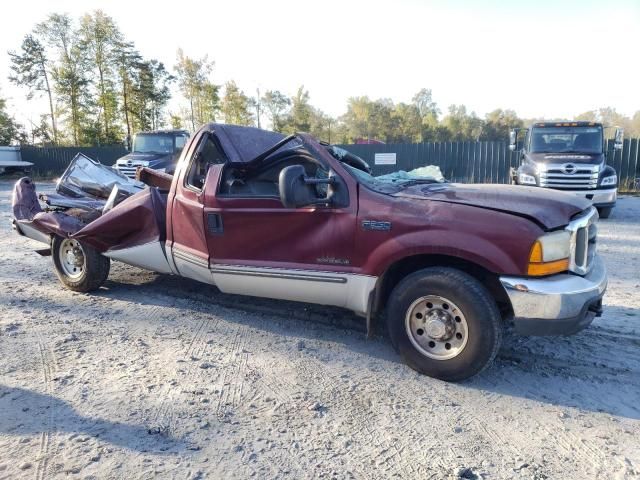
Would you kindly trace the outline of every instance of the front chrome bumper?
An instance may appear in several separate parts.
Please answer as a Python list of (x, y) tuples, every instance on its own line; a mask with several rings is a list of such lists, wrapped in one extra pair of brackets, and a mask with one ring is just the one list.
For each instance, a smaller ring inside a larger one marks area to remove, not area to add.
[(599, 190), (594, 189), (592, 190), (581, 190), (577, 191), (565, 190), (559, 190), (566, 193), (590, 200), (594, 206), (612, 206), (616, 203), (617, 197), (617, 188), (611, 188), (613, 189)]
[(513, 321), (517, 333), (529, 335), (566, 335), (576, 333), (589, 325), (595, 316), (599, 316), (602, 310), (601, 301), (607, 286), (607, 273), (602, 259), (596, 255), (590, 272), (584, 276), (569, 274), (559, 274), (544, 278), (534, 278), (502, 276), (500, 280), (510, 300), (514, 315)]

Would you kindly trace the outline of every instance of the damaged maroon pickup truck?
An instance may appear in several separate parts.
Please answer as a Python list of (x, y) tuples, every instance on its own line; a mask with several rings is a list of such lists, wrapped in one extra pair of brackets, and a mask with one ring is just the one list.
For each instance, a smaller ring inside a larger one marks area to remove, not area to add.
[(511, 322), (518, 333), (539, 335), (576, 333), (601, 314), (607, 279), (604, 265), (596, 253), (598, 212), (584, 199), (553, 191), (541, 193), (525, 187), (453, 184), (430, 178), (373, 178), (366, 163), (342, 149), (319, 142), (307, 134), (287, 136), (248, 127), (211, 124), (200, 129), (185, 147), (173, 176), (141, 168), (136, 183), (83, 156), (76, 159), (58, 183), (56, 194), (37, 196), (32, 182), (26, 177), (17, 182), (14, 192), (14, 226), (18, 233), (47, 244), (41, 255), (51, 254), (56, 273), (64, 286), (81, 293), (99, 288), (107, 278), (112, 259), (161, 273), (179, 275), (217, 286), (223, 292), (346, 307), (365, 318), (370, 330), (374, 319), (384, 317), (392, 343), (407, 364), (421, 373), (454, 382), (477, 374), (491, 362), (499, 348), (504, 325)]

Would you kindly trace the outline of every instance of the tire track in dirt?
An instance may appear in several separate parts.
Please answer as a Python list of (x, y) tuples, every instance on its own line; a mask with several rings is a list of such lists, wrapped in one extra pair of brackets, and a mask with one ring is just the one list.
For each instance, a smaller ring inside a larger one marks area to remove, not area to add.
[[(314, 378), (321, 386), (322, 392), (328, 392), (332, 404), (339, 404), (341, 408), (346, 408), (348, 416), (353, 423), (354, 437), (359, 437), (365, 448), (376, 447), (379, 456), (376, 464), (384, 466), (384, 473), (381, 478), (391, 475), (398, 475), (403, 478), (415, 478), (428, 472), (420, 471), (416, 464), (415, 458), (422, 457), (421, 453), (415, 451), (413, 442), (405, 442), (403, 438), (393, 442), (386, 439), (384, 435), (375, 428), (377, 422), (375, 418), (368, 417), (364, 412), (371, 412), (371, 406), (357, 395), (348, 392), (343, 381), (335, 377), (325, 364), (315, 359), (311, 359), (311, 362), (302, 362), (301, 369), (307, 379)], [(447, 467), (438, 457), (437, 462), (444, 472)], [(367, 460), (367, 455), (363, 457), (359, 453), (357, 456), (362, 458), (362, 463)], [(431, 442), (425, 438), (423, 448)], [(312, 375), (311, 372), (319, 372), (318, 376)], [(410, 456), (414, 460), (407, 460)], [(366, 472), (361, 472), (363, 476)]]
[[(150, 415), (150, 432), (168, 435), (176, 432), (176, 413), (173, 408), (175, 399), (181, 392), (190, 395), (200, 395), (206, 390), (213, 390), (215, 397), (212, 403), (211, 410), (219, 420), (224, 421), (239, 407), (246, 394), (245, 389), (245, 373), (247, 368), (249, 353), (245, 349), (248, 327), (238, 324), (230, 334), (232, 341), (225, 350), (224, 358), (220, 361), (211, 363), (207, 359), (214, 343), (214, 337), (220, 334), (219, 317), (208, 316), (198, 322), (186, 347), (182, 353), (190, 363), (182, 369), (184, 373), (179, 383), (175, 385), (167, 384), (160, 394), (161, 401), (154, 414)], [(215, 380), (210, 379), (216, 372), (220, 376)]]
[(35, 473), (36, 480), (43, 480), (47, 475), (50, 460), (52, 456), (51, 440), (55, 423), (55, 407), (53, 393), (53, 380), (57, 367), (55, 356), (45, 343), (40, 331), (36, 330), (37, 344), (41, 363), (44, 385), (44, 392), (48, 399), (46, 427), (41, 433), (40, 442)]
[(591, 327), (591, 329), (584, 330), (582, 333), (585, 337), (590, 337), (599, 340), (606, 339), (616, 346), (618, 346), (625, 343), (632, 347), (636, 348), (640, 347), (640, 336), (629, 333), (625, 333), (615, 330), (602, 327)]
[[(368, 418), (364, 412), (371, 410), (371, 406), (349, 391), (342, 379), (336, 378), (324, 363), (304, 353), (298, 353), (293, 360), (287, 358), (287, 367), (298, 375), (300, 382), (295, 383), (285, 380), (280, 369), (264, 369), (252, 385), (254, 399), (264, 393), (277, 400), (280, 404), (301, 406), (300, 401), (311, 387), (302, 388), (302, 385), (315, 385), (314, 394), (327, 400), (328, 405), (337, 405), (345, 412), (351, 424), (350, 434), (357, 449), (350, 451), (353, 472), (359, 473), (363, 478), (368, 476), (359, 466), (369, 464), (371, 456), (360, 454), (360, 451), (373, 447), (378, 451), (379, 459), (377, 463), (384, 469), (384, 476), (395, 474), (403, 478), (412, 478), (425, 475), (437, 478), (452, 469), (452, 465), (459, 463), (458, 453), (449, 448), (448, 455), (443, 456), (429, 432), (416, 428), (417, 422), (411, 422), (404, 416), (400, 430), (420, 432), (417, 439), (387, 441), (383, 439), (385, 435), (376, 429), (376, 419)], [(455, 426), (469, 423), (467, 411), (459, 411), (446, 422), (446, 428), (453, 433)], [(496, 443), (508, 445), (507, 441), (493, 430), (483, 427), (486, 444)], [(395, 401), (409, 404), (424, 395), (424, 391), (416, 392), (417, 398), (406, 392), (400, 393)], [(439, 393), (436, 402), (445, 404), (452, 401), (444, 395)], [(437, 456), (428, 458), (426, 453), (430, 445), (433, 451), (439, 450)], [(466, 455), (470, 462), (473, 457), (472, 449), (469, 449)], [(510, 447), (516, 456), (521, 453), (514, 447)], [(481, 421), (474, 416), (475, 424), (482, 425)], [(258, 411), (264, 411), (269, 406), (261, 406)], [(424, 460), (416, 465), (416, 457)], [(435, 472), (431, 469), (435, 466), (439, 471)], [(428, 395), (433, 396), (434, 392), (430, 391)]]
[[(362, 413), (371, 409), (366, 403), (354, 401), (358, 398), (340, 386), (341, 381), (327, 369), (325, 364), (312, 358), (313, 367), (306, 366), (304, 362), (296, 365), (302, 372), (306, 371), (306, 383), (316, 381), (322, 385), (322, 390), (332, 392), (328, 396), (334, 404), (339, 404), (343, 408), (349, 404), (351, 412), (348, 416), (359, 419), (355, 431), (365, 438), (365, 446), (375, 445), (386, 454), (382, 462), (388, 466), (389, 474), (413, 477), (420, 475), (430, 475), (436, 478), (450, 472), (452, 468), (462, 462), (469, 466), (474, 466), (477, 444), (465, 436), (456, 437), (457, 442), (454, 449), (450, 447), (445, 456), (443, 445), (434, 443), (433, 437), (418, 414), (401, 417), (398, 431), (405, 433), (414, 432), (418, 434), (410, 439), (405, 434), (392, 443), (380, 441), (384, 434), (370, 428), (377, 423), (370, 419), (363, 418)], [(412, 387), (393, 392), (395, 405), (401, 402), (407, 405), (414, 405), (417, 397), (437, 408), (449, 405), (456, 412), (450, 415), (445, 414), (439, 415), (437, 427), (453, 433), (462, 425), (467, 435), (478, 435), (484, 451), (493, 451), (491, 458), (501, 458), (506, 450), (510, 451), (515, 458), (524, 457), (523, 453), (517, 446), (517, 442), (502, 431), (497, 431), (470, 409), (463, 406), (464, 402), (454, 403), (455, 396), (442, 392), (437, 388), (431, 388), (428, 392), (429, 400), (425, 399), (425, 391), (414, 384), (408, 384)], [(370, 396), (382, 398), (390, 394), (380, 386), (380, 391), (368, 392)], [(438, 451), (436, 458), (428, 457), (427, 451)], [(430, 469), (434, 464), (442, 470), (435, 473)], [(320, 372), (319, 376), (309, 375), (309, 370)], [(419, 466), (428, 466), (426, 471)], [(417, 458), (421, 458), (422, 462), (415, 462)]]
[(353, 438), (353, 444), (357, 444), (357, 448), (350, 451), (350, 456), (361, 460), (353, 463), (354, 469), (362, 475), (367, 476), (356, 465), (367, 465), (371, 459), (369, 455), (360, 453), (366, 449), (374, 447), (378, 454), (377, 465), (385, 465), (384, 477), (398, 475), (403, 478), (414, 478), (421, 473), (414, 466), (414, 462), (404, 460), (404, 451), (408, 449), (405, 443), (399, 448), (397, 443), (385, 440), (383, 435), (376, 431), (370, 426), (375, 423), (364, 412), (370, 411), (370, 406), (358, 396), (346, 390), (343, 380), (336, 378), (323, 362), (311, 357), (298, 355), (299, 361), (296, 365), (296, 370), (306, 384), (320, 386), (319, 390), (327, 399), (329, 404), (346, 411), (346, 415), (353, 424), (350, 428)]
[[(448, 425), (452, 430), (458, 425), (463, 424), (467, 425), (473, 423), (475, 431), (484, 438), (488, 448), (495, 450), (498, 455), (504, 453), (505, 448), (515, 457), (523, 457), (523, 452), (516, 445), (516, 443), (506, 440), (503, 434), (490, 427), (485, 421), (477, 416), (469, 409), (465, 409), (454, 417), (453, 421), (449, 421)], [(296, 391), (297, 386), (272, 377), (267, 380), (268, 376), (260, 375), (255, 385), (267, 390), (281, 403), (286, 403), (292, 400), (291, 396), (282, 396), (283, 391)], [(387, 448), (380, 446), (383, 451), (391, 453), (386, 461), (393, 470), (398, 463), (393, 457), (402, 457), (402, 450), (412, 450), (406, 446), (401, 449), (395, 444)], [(224, 308), (245, 313), (249, 311), (234, 301), (225, 304)], [(200, 294), (188, 295), (194, 301), (199, 303), (203, 301)], [(451, 463), (441, 460), (439, 465), (444, 469), (451, 468)], [(457, 453), (450, 452), (450, 461), (456, 464)], [(404, 475), (415, 473), (411, 471), (407, 471), (405, 467), (396, 473)], [(429, 435), (425, 434), (420, 438), (425, 444), (429, 444)], [(376, 438), (370, 431), (363, 429), (359, 433)], [(440, 402), (449, 402), (452, 400), (440, 395)], [(469, 461), (474, 458), (471, 449), (468, 455)], [(459, 405), (457, 409), (463, 409)], [(258, 394), (254, 390), (254, 395)]]
[(223, 373), (217, 401), (214, 409), (219, 419), (224, 421), (241, 403), (243, 393), (245, 376), (244, 373), (247, 366), (248, 352), (244, 349), (247, 339), (248, 326), (238, 324), (228, 354), (223, 364)]
[[(542, 423), (533, 417), (527, 415), (526, 420), (534, 426), (530, 430), (536, 432), (543, 432), (547, 439), (547, 444), (560, 447), (568, 459), (577, 457), (579, 461), (574, 462), (576, 471), (582, 470), (585, 476), (596, 474), (596, 478), (601, 478), (602, 466), (607, 464), (612, 457), (602, 451), (596, 444), (586, 439), (577, 437), (574, 433), (568, 430), (557, 420), (551, 421), (552, 416), (547, 417), (553, 425), (549, 425)], [(517, 385), (506, 375), (501, 379), (514, 387), (524, 388), (529, 398), (542, 403), (548, 402), (534, 389), (529, 386), (520, 384)], [(491, 384), (495, 389), (499, 384), (491, 378), (487, 377), (487, 382)], [(613, 457), (622, 469), (625, 466), (623, 460)], [(497, 403), (504, 400), (492, 393)], [(591, 466), (592, 472), (580, 467), (585, 465)], [(511, 429), (503, 428), (502, 430), (508, 433)], [(518, 437), (514, 437), (512, 441), (518, 441)]]
[[(156, 433), (166, 436), (170, 436), (175, 428), (175, 421), (174, 400), (180, 389), (178, 385), (165, 383), (162, 389), (159, 393), (160, 402), (155, 409), (155, 412), (150, 415), (150, 420), (148, 421), (150, 433)], [(197, 322), (190, 339), (186, 347), (181, 353), (186, 358), (182, 361), (191, 361), (184, 369), (185, 373), (183, 382), (190, 380), (194, 374), (195, 368), (194, 361), (191, 359), (195, 357), (196, 351), (200, 350), (204, 333), (208, 328), (213, 319), (205, 317)], [(181, 369), (177, 368), (175, 373)]]
[[(534, 364), (537, 370), (543, 369), (555, 375), (578, 379), (593, 378), (597, 378), (601, 381), (607, 381), (640, 387), (640, 371), (610, 366), (600, 362), (595, 361), (590, 363), (572, 358), (570, 368), (568, 366), (569, 359), (556, 357), (537, 353), (524, 353), (514, 350), (504, 350), (499, 355), (501, 360), (505, 360), (510, 361), (520, 366)], [(532, 360), (532, 355), (535, 355), (535, 360)]]

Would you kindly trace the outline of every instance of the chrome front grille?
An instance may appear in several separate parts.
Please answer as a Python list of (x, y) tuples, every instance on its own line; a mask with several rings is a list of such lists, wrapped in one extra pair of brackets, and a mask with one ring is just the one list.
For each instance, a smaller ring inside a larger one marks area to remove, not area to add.
[(136, 169), (137, 171), (137, 166), (118, 166), (115, 168), (119, 171), (118, 172), (132, 179), (135, 179)]
[(597, 244), (597, 225), (598, 215), (597, 211), (593, 206), (589, 209), (575, 217), (565, 229), (571, 233), (570, 248), (571, 252), (569, 270), (580, 275), (584, 275), (589, 272), (593, 264), (593, 260), (596, 254)]
[(566, 163), (564, 164), (555, 164), (541, 165), (540, 178), (540, 186), (544, 187), (562, 189), (596, 189), (600, 170), (600, 165), (584, 165), (578, 164)]

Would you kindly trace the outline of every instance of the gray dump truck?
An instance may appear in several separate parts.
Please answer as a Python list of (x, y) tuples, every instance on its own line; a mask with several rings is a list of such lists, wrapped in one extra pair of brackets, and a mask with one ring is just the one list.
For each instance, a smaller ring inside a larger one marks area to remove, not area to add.
[[(616, 172), (611, 166), (606, 164), (606, 145), (603, 125), (598, 122), (536, 122), (529, 128), (511, 130), (510, 138), (510, 149), (520, 151), (520, 167), (511, 169), (510, 175), (512, 184), (561, 190), (590, 200), (597, 209), (601, 218), (608, 218), (616, 203), (618, 181)], [(615, 149), (622, 149), (623, 129), (617, 128), (615, 134)]]
[(114, 168), (120, 173), (130, 178), (134, 178), (138, 167), (145, 167), (161, 171), (172, 174), (174, 170), (180, 154), (189, 137), (189, 133), (184, 130), (157, 130), (148, 132), (140, 132), (134, 136), (134, 140), (129, 153), (116, 161)]

